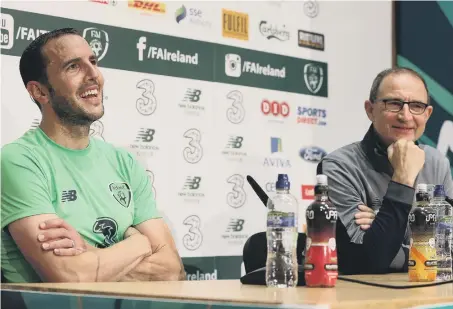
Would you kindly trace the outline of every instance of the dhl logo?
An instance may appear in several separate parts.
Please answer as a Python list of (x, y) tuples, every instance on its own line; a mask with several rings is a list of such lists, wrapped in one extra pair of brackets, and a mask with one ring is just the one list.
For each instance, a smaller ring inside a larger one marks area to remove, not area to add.
[(151, 1), (147, 1), (129, 0), (128, 3), (128, 7), (143, 10), (150, 12), (161, 13), (165, 13), (166, 11), (166, 7), (165, 3)]

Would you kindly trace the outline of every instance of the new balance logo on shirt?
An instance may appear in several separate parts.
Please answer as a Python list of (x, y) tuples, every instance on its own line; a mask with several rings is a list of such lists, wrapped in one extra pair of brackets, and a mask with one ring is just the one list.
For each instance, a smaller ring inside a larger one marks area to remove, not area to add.
[(62, 193), (62, 197), (61, 202), (71, 202), (77, 200), (77, 191), (75, 190), (69, 190), (67, 191), (63, 191)]

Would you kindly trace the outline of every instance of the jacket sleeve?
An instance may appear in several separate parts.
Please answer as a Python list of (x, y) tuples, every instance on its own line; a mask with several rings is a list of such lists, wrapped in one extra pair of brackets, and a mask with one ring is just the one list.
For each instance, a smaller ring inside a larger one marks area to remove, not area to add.
[(325, 158), (318, 166), (318, 173), (323, 173), (328, 177), (329, 191), (329, 198), (337, 208), (338, 218), (344, 226), (350, 239), (348, 249), (355, 252), (347, 252), (348, 258), (361, 260), (355, 261), (348, 260), (348, 264), (365, 265), (366, 269), (362, 269), (359, 273), (380, 273), (388, 271), (390, 265), (400, 249), (404, 239), (408, 222), (408, 216), (411, 209), (415, 190), (405, 185), (390, 181), (376, 217), (368, 230), (364, 231), (355, 222), (355, 214), (359, 212), (358, 205), (366, 205), (365, 186), (369, 186), (364, 175), (343, 163), (332, 159)]

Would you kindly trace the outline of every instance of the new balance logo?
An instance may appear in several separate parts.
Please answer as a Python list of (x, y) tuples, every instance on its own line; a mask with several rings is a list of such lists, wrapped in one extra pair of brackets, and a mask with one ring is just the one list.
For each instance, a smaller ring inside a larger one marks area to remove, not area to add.
[(227, 143), (227, 148), (233, 148), (238, 149), (242, 147), (243, 137), (241, 136), (230, 136), (230, 137)]
[(63, 191), (62, 193), (62, 197), (61, 202), (69, 202), (77, 200), (77, 191), (75, 190), (69, 190), (67, 191)]
[(186, 189), (195, 190), (199, 189), (201, 180), (201, 177), (197, 176), (191, 177), (192, 176), (188, 176), (186, 179), (183, 189)]
[(138, 133), (135, 141), (138, 142), (142, 142), (147, 143), (152, 142), (154, 138), (155, 131), (154, 129), (146, 128), (141, 128)]
[(239, 232), (243, 230), (243, 226), (245, 222), (245, 220), (243, 219), (230, 219), (230, 222), (228, 226), (227, 227), (226, 232)]
[(201, 90), (188, 88), (186, 91), (183, 101), (187, 102), (188, 101), (194, 103), (199, 102), (201, 94), (202, 93)]

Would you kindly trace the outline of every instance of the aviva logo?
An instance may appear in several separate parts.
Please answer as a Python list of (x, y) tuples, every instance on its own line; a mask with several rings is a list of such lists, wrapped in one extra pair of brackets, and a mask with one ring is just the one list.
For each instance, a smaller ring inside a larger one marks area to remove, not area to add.
[(282, 147), (282, 143), (281, 138), (273, 137), (271, 137), (271, 153), (281, 152), (283, 151)]

